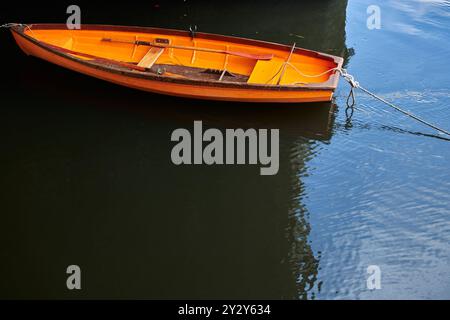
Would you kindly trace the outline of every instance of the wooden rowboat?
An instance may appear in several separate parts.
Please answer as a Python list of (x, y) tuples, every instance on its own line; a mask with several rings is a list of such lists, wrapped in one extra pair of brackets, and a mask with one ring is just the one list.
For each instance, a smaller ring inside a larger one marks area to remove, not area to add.
[(96, 25), (83, 25), (81, 30), (69, 30), (64, 24), (34, 24), (32, 25), (15, 25), (11, 29), (16, 42), (25, 53), (75, 71), (131, 88), (157, 93), (199, 99), (252, 102), (307, 102), (330, 101), (337, 86), (343, 58), (286, 45), (226, 36), (156, 28), (131, 27)]

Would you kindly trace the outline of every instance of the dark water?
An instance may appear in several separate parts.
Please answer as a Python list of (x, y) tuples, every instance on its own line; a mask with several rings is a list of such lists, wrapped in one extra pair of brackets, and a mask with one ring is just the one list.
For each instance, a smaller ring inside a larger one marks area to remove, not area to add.
[[(342, 82), (333, 103), (287, 106), (192, 101), (129, 90), (80, 75), (22, 55), (5, 32), (1, 32), (1, 61), (9, 61), (2, 71), (0, 122), (0, 273), (0, 298), (242, 298), (329, 299), (450, 298), (450, 194), (450, 142), (428, 136), (432, 131), (359, 94), (355, 116), (347, 122), (344, 111), (348, 86)], [(131, 25), (148, 25), (186, 29), (191, 24), (197, 24), (200, 30), (287, 43), (344, 56), (349, 70), (367, 87), (445, 128), (450, 129), (449, 78), (450, 5), (448, 1), (404, 1), (317, 1), (313, 2), (285, 1), (219, 5), (211, 2), (146, 2), (135, 9), (131, 6), (81, 4), (83, 22)], [(205, 126), (219, 128), (280, 128), (280, 170), (277, 176), (260, 176), (258, 166), (208, 166), (174, 167), (170, 159), (172, 130), (192, 127), (194, 120), (202, 120)], [(44, 8), (0, 8), (2, 22), (64, 22), (67, 4), (62, 3)], [(77, 263), (82, 268), (82, 291), (66, 290), (66, 266)], [(382, 11), (382, 30), (366, 29), (367, 6), (378, 3)], [(382, 290), (370, 291), (366, 288), (367, 266), (378, 265), (382, 272)]]

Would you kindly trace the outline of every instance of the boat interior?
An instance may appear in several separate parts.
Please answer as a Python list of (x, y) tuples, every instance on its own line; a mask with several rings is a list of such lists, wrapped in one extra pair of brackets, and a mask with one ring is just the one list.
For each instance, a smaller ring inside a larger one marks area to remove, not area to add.
[(163, 34), (129, 31), (46, 29), (34, 29), (25, 28), (24, 33), (39, 41), (57, 48), (65, 49), (67, 53), (81, 59), (90, 60), (102, 59), (100, 63), (119, 62), (145, 68), (145, 72), (151, 72), (163, 76), (213, 82), (226, 82), (254, 84), (273, 86), (303, 86), (327, 82), (338, 65), (332, 58), (311, 52), (295, 48), (265, 46), (257, 42), (250, 44), (230, 41), (230, 38), (219, 40), (202, 37), (190, 37), (187, 32), (185, 36), (174, 34)]

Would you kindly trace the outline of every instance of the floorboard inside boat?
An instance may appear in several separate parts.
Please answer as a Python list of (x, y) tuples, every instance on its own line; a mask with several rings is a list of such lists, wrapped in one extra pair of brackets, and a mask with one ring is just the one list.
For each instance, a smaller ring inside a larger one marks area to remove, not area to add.
[(194, 80), (215, 81), (219, 81), (222, 75), (221, 82), (233, 82), (246, 83), (249, 77), (244, 75), (237, 74), (231, 73), (227, 71), (222, 76), (223, 70), (216, 70), (197, 68), (192, 67), (175, 65), (160, 64), (156, 64), (151, 67), (151, 72), (158, 73), (169, 73), (181, 76), (190, 79)]

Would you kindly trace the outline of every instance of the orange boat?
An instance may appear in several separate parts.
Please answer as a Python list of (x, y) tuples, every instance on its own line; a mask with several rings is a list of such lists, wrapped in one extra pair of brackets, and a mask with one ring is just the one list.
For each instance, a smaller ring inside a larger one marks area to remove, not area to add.
[(10, 27), (16, 42), (25, 53), (78, 72), (124, 86), (146, 91), (189, 98), (231, 101), (288, 103), (330, 101), (337, 86), (343, 58), (290, 46), (260, 41), (227, 36), (157, 28), (92, 25), (83, 25), (81, 30), (69, 30), (64, 24), (40, 24), (26, 25), (18, 24)]

